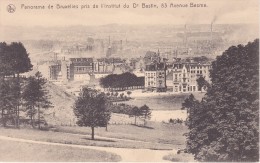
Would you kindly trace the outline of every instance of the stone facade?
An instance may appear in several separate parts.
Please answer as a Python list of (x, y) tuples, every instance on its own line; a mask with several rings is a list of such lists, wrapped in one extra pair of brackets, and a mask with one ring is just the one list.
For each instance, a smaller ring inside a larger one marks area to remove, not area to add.
[(200, 76), (204, 77), (206, 81), (210, 82), (209, 73), (210, 68), (211, 70), (211, 64), (190, 63), (189, 63), (174, 63), (173, 66), (173, 92), (191, 92), (204, 91), (198, 88), (197, 80)]

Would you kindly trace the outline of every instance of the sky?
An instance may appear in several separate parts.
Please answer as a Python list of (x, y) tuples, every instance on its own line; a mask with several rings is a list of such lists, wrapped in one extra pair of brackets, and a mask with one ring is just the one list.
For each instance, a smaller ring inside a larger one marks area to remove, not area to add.
[[(87, 25), (101, 25), (117, 23), (118, 24), (143, 25), (178, 24), (208, 24), (212, 22), (219, 24), (251, 23), (259, 24), (259, 0), (182, 0), (90, 0), (86, 1), (80, 0), (7, 0), (0, 0), (0, 26), (41, 26), (45, 27), (56, 26)], [(87, 9), (80, 9), (82, 4), (83, 5), (89, 4), (91, 7), (94, 3), (99, 5), (102, 4), (121, 4), (121, 9), (105, 9), (99, 8), (95, 9), (91, 8)], [(169, 3), (170, 4), (190, 4), (191, 2), (199, 4), (205, 4), (208, 6), (204, 8), (193, 8), (189, 7), (179, 8), (169, 8)], [(40, 6), (44, 5), (46, 7), (50, 4), (54, 6), (54, 10), (44, 9), (45, 10), (25, 9), (21, 9), (22, 3), (25, 6)], [(152, 9), (150, 8), (132, 8), (133, 3), (141, 5), (142, 3), (151, 4), (157, 4), (159, 8)], [(65, 5), (78, 5), (79, 9), (57, 9), (56, 4)], [(7, 6), (12, 3), (16, 8), (15, 13), (9, 13), (7, 10)], [(160, 8), (162, 3), (167, 3), (168, 8)], [(123, 4), (128, 4), (131, 8), (123, 8)]]

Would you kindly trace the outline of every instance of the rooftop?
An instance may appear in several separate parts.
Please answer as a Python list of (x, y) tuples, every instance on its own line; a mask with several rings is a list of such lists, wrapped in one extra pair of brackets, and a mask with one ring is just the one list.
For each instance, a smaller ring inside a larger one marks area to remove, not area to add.
[(165, 63), (153, 63), (149, 65), (146, 65), (146, 66), (145, 70), (148, 71), (153, 71), (162, 70), (166, 70), (166, 66)]

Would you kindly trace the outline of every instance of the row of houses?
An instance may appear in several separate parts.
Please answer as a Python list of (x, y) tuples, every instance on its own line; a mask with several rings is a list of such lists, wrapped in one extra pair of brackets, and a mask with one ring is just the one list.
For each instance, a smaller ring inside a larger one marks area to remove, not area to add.
[(105, 76), (109, 74), (115, 73), (119, 74), (124, 72), (123, 66), (124, 62), (124, 61), (119, 58), (102, 58), (98, 59), (90, 58), (70, 58), (66, 60), (64, 56), (61, 60), (57, 60), (57, 59), (49, 61), (46, 61), (37, 65), (38, 69), (43, 75), (44, 77), (50, 81), (66, 83), (70, 81), (82, 81), (84, 82), (89, 81), (93, 79), (97, 79)]
[[(206, 81), (210, 82), (209, 74), (209, 70), (212, 68), (210, 63), (184, 62), (177, 60), (169, 65), (165, 60), (161, 61), (160, 57), (149, 64), (145, 65), (145, 71), (140, 71), (136, 68), (133, 72), (139, 77), (144, 76), (145, 80), (144, 86), (147, 91), (166, 92), (166, 91), (175, 92), (194, 92), (201, 91), (196, 81), (200, 76), (204, 77)], [(66, 60), (64, 57), (60, 60), (56, 60), (48, 61), (38, 64), (38, 69), (43, 75), (46, 78), (50, 81), (63, 83), (67, 83), (71, 81), (79, 81), (85, 83), (90, 83), (91, 80), (97, 82), (96, 78), (97, 79), (104, 77), (110, 74), (120, 74), (128, 71), (125, 69), (126, 65), (125, 61), (119, 58), (100, 58), (96, 59), (92, 58), (70, 58)]]
[(171, 66), (167, 66), (165, 62), (156, 62), (146, 66), (145, 73), (145, 89), (149, 91), (164, 92), (169, 91), (178, 93), (179, 92), (192, 92), (203, 91), (199, 88), (196, 80), (201, 76), (205, 78), (206, 81), (210, 82), (209, 71), (211, 69), (211, 65), (210, 63), (206, 63), (182, 62), (174, 62)]

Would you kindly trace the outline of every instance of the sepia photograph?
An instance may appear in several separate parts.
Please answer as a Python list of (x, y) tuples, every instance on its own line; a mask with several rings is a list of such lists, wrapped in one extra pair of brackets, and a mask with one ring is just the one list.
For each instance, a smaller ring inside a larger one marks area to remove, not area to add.
[(94, 0), (0, 0), (0, 162), (259, 162), (259, 20), (259, 0)]

